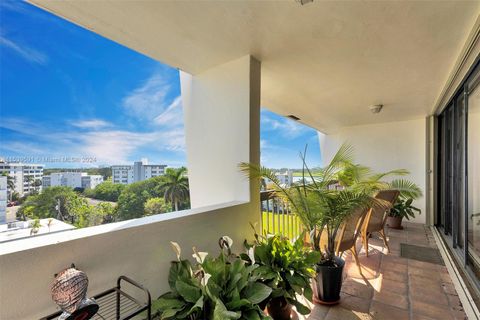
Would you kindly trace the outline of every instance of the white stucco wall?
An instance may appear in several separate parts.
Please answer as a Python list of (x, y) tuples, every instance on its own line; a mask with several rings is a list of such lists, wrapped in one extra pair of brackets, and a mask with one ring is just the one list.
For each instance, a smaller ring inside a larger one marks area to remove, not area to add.
[[(75, 263), (78, 268), (86, 272), (89, 278), (89, 296), (99, 293), (116, 285), (116, 278), (120, 275), (125, 275), (141, 283), (150, 290), (153, 299), (168, 290), (167, 276), (171, 260), (176, 259), (168, 241), (177, 241), (182, 247), (185, 257), (191, 258), (192, 246), (196, 246), (198, 250), (218, 253), (217, 241), (220, 236), (229, 235), (235, 240), (236, 250), (240, 250), (244, 239), (253, 236), (248, 221), (257, 221), (260, 215), (258, 211), (252, 210), (249, 203), (168, 220), (163, 220), (168, 214), (128, 221), (120, 224), (122, 228), (116, 231), (102, 232), (94, 236), (82, 237), (70, 241), (45, 245), (11, 253), (6, 253), (13, 243), (0, 244), (0, 250), (6, 250), (0, 254), (0, 319), (16, 320), (37, 319), (57, 310), (51, 298), (50, 289), (54, 274)], [(46, 237), (65, 238), (67, 232), (70, 236), (88, 231), (84, 229), (71, 231), (48, 236), (41, 236), (31, 239), (14, 241), (16, 247), (34, 242), (47, 241)], [(115, 224), (90, 228), (92, 233), (96, 229), (115, 228)], [(151, 222), (156, 219), (160, 221), (138, 225), (139, 220)]]
[[(377, 172), (383, 172), (400, 168), (409, 170), (412, 173), (406, 177), (421, 187), (425, 195), (426, 151), (426, 120), (423, 118), (414, 120), (357, 126), (345, 127), (335, 133), (327, 135), (319, 133), (322, 162), (327, 163), (333, 156), (343, 142), (350, 143), (355, 149), (355, 156), (356, 162), (370, 167)], [(425, 207), (426, 208), (425, 196), (415, 201), (415, 205), (422, 210), (422, 214), (417, 216), (413, 221), (421, 223), (425, 223), (426, 219)]]
[(260, 105), (260, 64), (248, 55), (239, 59), (229, 62), (193, 76), (181, 71), (181, 86), (185, 125), (185, 132), (191, 196), (191, 204), (193, 208), (229, 201), (249, 201), (249, 184), (238, 168), (239, 162), (249, 162), (250, 137), (248, 133), (250, 129), (250, 105)]

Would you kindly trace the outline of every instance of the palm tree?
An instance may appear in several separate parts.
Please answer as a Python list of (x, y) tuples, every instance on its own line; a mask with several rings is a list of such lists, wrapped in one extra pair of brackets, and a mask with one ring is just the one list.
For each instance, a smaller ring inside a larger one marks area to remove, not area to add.
[[(267, 168), (243, 162), (240, 166), (241, 170), (252, 179), (268, 178), (272, 181), (274, 186), (275, 196), (279, 197), (290, 204), (293, 212), (297, 214), (305, 229), (309, 231), (313, 249), (321, 251), (324, 261), (332, 261), (334, 257), (334, 243), (338, 231), (343, 221), (358, 208), (368, 208), (372, 206), (378, 206), (387, 208), (387, 203), (374, 197), (379, 190), (393, 189), (392, 184), (382, 181), (388, 175), (403, 175), (409, 173), (405, 170), (395, 170), (381, 174), (374, 174), (366, 167), (354, 164), (353, 159), (353, 148), (344, 143), (327, 166), (318, 170), (314, 177), (305, 162), (305, 153), (300, 154), (303, 164), (303, 180), (287, 188), (283, 187), (273, 171)], [(326, 248), (320, 248), (320, 240), (323, 232), (327, 233), (328, 244)], [(403, 188), (406, 193), (408, 185), (404, 183)], [(398, 183), (395, 187), (402, 187)], [(310, 177), (308, 183), (306, 177)]]
[(188, 170), (184, 167), (176, 169), (171, 168), (167, 169), (165, 174), (163, 177), (165, 182), (163, 184), (161, 188), (164, 194), (165, 201), (170, 203), (174, 205), (175, 211), (178, 211), (179, 203), (183, 201), (188, 200), (189, 196), (189, 189), (188, 178), (186, 174)]

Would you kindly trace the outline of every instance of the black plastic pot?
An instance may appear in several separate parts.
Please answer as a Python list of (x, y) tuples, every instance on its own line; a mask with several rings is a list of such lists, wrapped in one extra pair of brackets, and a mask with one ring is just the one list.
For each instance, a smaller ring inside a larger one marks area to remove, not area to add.
[(314, 302), (321, 304), (337, 304), (340, 300), (340, 295), (342, 284), (343, 272), (345, 261), (339, 257), (335, 257), (334, 261), (330, 261), (316, 265), (316, 269), (317, 273), (312, 282), (313, 296)]

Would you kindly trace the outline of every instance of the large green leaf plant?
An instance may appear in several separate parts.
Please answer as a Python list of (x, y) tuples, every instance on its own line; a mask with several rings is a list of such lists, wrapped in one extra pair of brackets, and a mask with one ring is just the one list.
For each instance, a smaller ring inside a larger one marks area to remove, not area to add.
[(310, 309), (297, 299), (297, 294), (305, 296), (308, 300), (312, 298), (312, 290), (310, 284), (311, 278), (315, 275), (315, 271), (313, 267), (320, 259), (320, 253), (305, 246), (301, 237), (292, 243), (289, 239), (278, 234), (264, 236), (260, 235), (255, 232), (255, 240), (251, 245), (245, 240), (245, 246), (247, 250), (248, 254), (241, 255), (249, 264), (259, 266), (253, 270), (253, 275), (258, 278), (272, 289), (269, 299), (284, 297), (288, 303), (295, 306), (299, 313), (305, 315), (310, 313)]
[(205, 252), (199, 252), (193, 248), (196, 263), (192, 264), (189, 260), (181, 258), (181, 249), (177, 243), (172, 242), (172, 246), (177, 254), (177, 261), (173, 261), (170, 270), (168, 280), (171, 291), (161, 296), (153, 304), (154, 312), (162, 319), (211, 319), (215, 320), (238, 319), (252, 320), (263, 319), (272, 319), (265, 315), (258, 305), (270, 296), (272, 289), (259, 281), (257, 276), (253, 272), (257, 265), (247, 265), (245, 261), (231, 253), (232, 240), (224, 235), (219, 241), (221, 251), (218, 257), (213, 257)]

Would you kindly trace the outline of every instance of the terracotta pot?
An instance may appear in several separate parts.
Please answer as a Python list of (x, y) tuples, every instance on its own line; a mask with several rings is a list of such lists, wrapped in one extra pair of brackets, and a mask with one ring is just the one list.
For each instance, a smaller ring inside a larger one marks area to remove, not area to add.
[(345, 261), (339, 257), (335, 257), (335, 262), (330, 261), (325, 263), (316, 265), (316, 269), (317, 273), (312, 282), (313, 296), (313, 301), (318, 304), (327, 304), (325, 305), (337, 304), (340, 300), (340, 295), (342, 284), (343, 269), (345, 264)]
[(396, 229), (403, 229), (402, 225), (401, 227), (402, 221), (402, 217), (395, 217), (387, 216), (386, 224), (389, 228)]
[(284, 297), (278, 297), (270, 300), (269, 305), (268, 303), (267, 309), (269, 316), (273, 318), (275, 320), (287, 320), (291, 319), (291, 314), (292, 308), (290, 304), (288, 303)]

